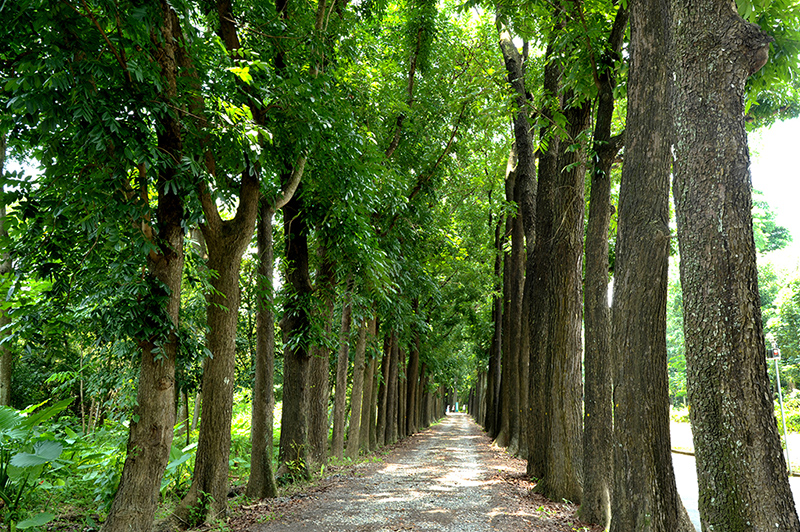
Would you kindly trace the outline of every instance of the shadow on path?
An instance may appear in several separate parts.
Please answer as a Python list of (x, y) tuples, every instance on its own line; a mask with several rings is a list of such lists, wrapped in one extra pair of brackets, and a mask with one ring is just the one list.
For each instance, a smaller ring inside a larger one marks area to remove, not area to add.
[(438, 424), (407, 439), (387, 457), (385, 463), (359, 476), (340, 477), (322, 492), (311, 493), (302, 504), (294, 506), (281, 515), (270, 515), (268, 521), (248, 528), (259, 532), (286, 531), (333, 532), (348, 531), (378, 532), (407, 530), (418, 531), (469, 532), (525, 530), (564, 531), (592, 530), (578, 523), (574, 516), (575, 506), (554, 503), (527, 492), (532, 485), (524, 479), (525, 463), (491, 447), (489, 440), (466, 414), (450, 414)]

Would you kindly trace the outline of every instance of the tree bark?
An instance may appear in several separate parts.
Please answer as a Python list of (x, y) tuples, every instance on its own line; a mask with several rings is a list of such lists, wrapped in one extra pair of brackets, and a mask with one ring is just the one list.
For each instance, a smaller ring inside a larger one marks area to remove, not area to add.
[(615, 61), (619, 60), (629, 13), (627, 7), (619, 7), (605, 52), (597, 73), (598, 87), (597, 115), (593, 139), (595, 162), (591, 178), (591, 192), (585, 249), (586, 258), (584, 303), (585, 315), (584, 319), (585, 335), (584, 371), (585, 375), (584, 400), (583, 465), (584, 492), (580, 512), (581, 518), (585, 521), (602, 525), (607, 530), (611, 517), (612, 436), (612, 396), (611, 329), (608, 294), (609, 258), (609, 229), (612, 210), (610, 200), (611, 168), (622, 141), (612, 139), (611, 130), (614, 111)]
[[(549, 440), (548, 401), (549, 386), (546, 379), (549, 371), (548, 349), (549, 335), (548, 323), (551, 318), (550, 300), (546, 289), (553, 258), (554, 226), (554, 208), (552, 196), (558, 171), (559, 137), (552, 125), (540, 133), (546, 141), (547, 148), (539, 158), (536, 217), (536, 238), (532, 257), (528, 263), (525, 282), (531, 286), (524, 289), (531, 294), (529, 300), (534, 303), (528, 316), (529, 353), (530, 359), (528, 441), (528, 456), (527, 475), (540, 480), (544, 477), (546, 470), (547, 445)], [(543, 88), (547, 97), (555, 100), (552, 105), (561, 107), (560, 90), (561, 65), (553, 57), (553, 45), (549, 44), (546, 52), (548, 59), (545, 67)], [(546, 105), (542, 115), (550, 124), (554, 124), (553, 111)]]
[(313, 288), (309, 272), (308, 231), (302, 194), (299, 188), (290, 201), (283, 207), (286, 248), (286, 279), (291, 293), (285, 305), (284, 332), (287, 339), (284, 350), (284, 382), (279, 459), (281, 463), (279, 474), (290, 473), (302, 476), (309, 476), (308, 463), (309, 444), (308, 440), (309, 420), (309, 381), (310, 359), (309, 332), (311, 326), (310, 311)]
[[(13, 355), (6, 343), (0, 346), (0, 406), (9, 406), (11, 402), (11, 379), (13, 371)], [(7, 238), (8, 232), (5, 226), (6, 210), (5, 189), (3, 185), (0, 189), (1, 196), (0, 201), (0, 236)], [(4, 280), (12, 271), (12, 264), (8, 253), (4, 252), (0, 258), (0, 280)], [(0, 340), (8, 337), (10, 333), (6, 328), (10, 325), (11, 321), (7, 310), (3, 309), (0, 313)], [(6, 135), (2, 134), (0, 138), (0, 179), (4, 178), (7, 143)]]
[[(330, 351), (326, 340), (312, 347), (312, 354), (310, 372), (310, 407), (309, 430), (310, 456), (315, 468), (327, 462), (330, 421), (329, 413), (330, 393), (329, 379), (330, 375)], [(335, 266), (332, 261), (326, 243), (322, 243), (319, 249), (320, 261), (315, 290), (319, 304), (320, 319), (323, 324), (323, 334), (325, 339), (332, 337), (332, 325), (336, 295)]]
[(677, 70), (674, 110), (676, 127), (675, 198), (681, 259), (687, 370), (687, 386), (697, 463), (701, 519), (704, 530), (800, 530), (789, 484), (774, 412), (764, 353), (764, 337), (757, 282), (756, 251), (753, 237), (751, 188), (743, 100), (746, 79), (767, 61), (770, 37), (738, 16), (733, 3), (708, 0), (694, 1), (674, 0), (675, 11), (673, 23)]
[[(372, 394), (370, 402), (368, 429), (369, 429), (369, 450), (376, 450), (378, 446), (377, 434), (378, 398), (378, 377), (380, 370), (378, 364), (377, 357), (374, 357), (370, 365), (372, 372)], [(377, 337), (377, 324), (370, 326), (373, 333), (373, 337)]]
[[(332, 455), (339, 458), (343, 457), (344, 450), (345, 415), (347, 392), (347, 377), (349, 366), (349, 356), (350, 334), (352, 319), (352, 305), (349, 288), (348, 287), (345, 297), (342, 313), (339, 340), (339, 350), (337, 356), (337, 365), (335, 381), (335, 390), (334, 413), (332, 444)], [(353, 419), (360, 419), (360, 411), (361, 389), (358, 390), (358, 409), (356, 409), (356, 398), (355, 381), (360, 374), (363, 384), (363, 351), (362, 353), (361, 369), (358, 365), (357, 360), (353, 371), (354, 379), (353, 389), (351, 393), (351, 412), (356, 412), (355, 416), (351, 415), (351, 436), (353, 433)], [(357, 441), (358, 428), (358, 423), (354, 434)]]
[[(353, 382), (351, 392), (351, 410), (347, 441), (346, 455), (353, 460), (357, 458), (359, 449), (362, 445), (364, 434), (362, 430), (363, 405), (369, 403), (368, 398), (372, 391), (365, 386), (366, 374), (369, 369), (369, 365), (365, 363), (367, 322), (363, 320), (359, 326), (354, 359), (353, 374)], [(366, 438), (368, 443), (368, 432)]]
[(417, 394), (419, 375), (419, 348), (420, 342), (419, 337), (419, 333), (415, 331), (412, 341), (409, 356), (407, 374), (406, 374), (408, 386), (407, 396), (406, 419), (406, 434), (409, 435), (416, 433), (418, 424), (416, 415), (417, 409)]
[[(374, 448), (374, 436), (375, 431), (374, 426), (374, 420), (376, 408), (376, 396), (377, 384), (374, 379), (377, 365), (377, 356), (372, 356), (368, 364), (365, 363), (363, 396), (361, 410), (360, 432), (359, 439), (360, 442), (359, 447), (367, 453)], [(371, 343), (375, 339), (376, 319), (370, 319), (367, 326), (370, 340)]]
[(571, 151), (572, 144), (581, 144), (580, 134), (588, 128), (591, 106), (588, 101), (564, 110), (567, 123), (567, 137), (559, 143), (558, 172), (549, 196), (538, 197), (540, 203), (551, 202), (553, 216), (547, 275), (544, 281), (549, 311), (547, 341), (544, 354), (546, 362), (544, 379), (539, 385), (544, 385), (547, 433), (544, 475), (535, 489), (552, 500), (567, 499), (579, 505), (582, 498), (582, 379), (581, 369), (582, 349), (581, 329), (582, 323), (582, 279), (585, 158), (585, 147)]
[[(127, 451), (119, 485), (107, 517), (101, 528), (102, 532), (147, 532), (151, 530), (158, 501), (161, 481), (168, 461), (172, 443), (175, 418), (174, 392), (178, 318), (180, 306), (181, 284), (184, 259), (183, 248), (184, 233), (183, 229), (184, 209), (182, 197), (170, 184), (175, 180), (177, 170), (167, 164), (156, 177), (157, 200), (156, 213), (157, 226), (143, 225), (146, 237), (151, 237), (156, 249), (147, 256), (147, 278), (152, 287), (152, 299), (164, 301), (152, 310), (165, 316), (167, 330), (158, 336), (139, 339), (141, 354), (137, 400), (130, 423)], [(168, 100), (177, 97), (178, 65), (176, 59), (177, 50), (182, 42), (178, 20), (168, 3), (161, 1), (160, 37), (154, 35), (161, 72), (164, 79), (164, 98)], [(157, 138), (159, 151), (175, 161), (181, 160), (183, 148), (181, 126), (173, 114), (164, 114), (159, 119)], [(147, 175), (140, 175), (141, 182), (146, 184)]]
[(498, 220), (494, 225), (495, 232), (494, 289), (494, 294), (492, 298), (492, 312), (493, 332), (487, 379), (487, 403), (484, 427), (490, 438), (496, 439), (500, 430), (499, 423), (500, 392), (501, 386), (502, 346), (503, 302), (501, 295), (501, 281), (503, 272), (502, 237), (502, 218), (498, 218)]
[(272, 463), (275, 397), (274, 392), (275, 340), (274, 333), (275, 318), (273, 308), (274, 298), (272, 288), (274, 272), (274, 255), (272, 231), (274, 211), (265, 198), (261, 198), (257, 231), (258, 263), (258, 277), (259, 289), (257, 297), (256, 351), (251, 421), (251, 467), (246, 492), (247, 496), (253, 498), (273, 498), (277, 496), (277, 487), (275, 482)]
[(398, 439), (399, 393), (399, 382), (398, 367), (400, 346), (398, 337), (396, 331), (391, 331), (391, 346), (389, 362), (387, 388), (386, 396), (387, 398), (386, 431), (385, 444), (388, 445), (395, 443)]
[[(501, 447), (508, 447), (511, 442), (515, 423), (513, 419), (518, 410), (518, 380), (517, 376), (518, 360), (513, 349), (513, 330), (519, 331), (519, 327), (515, 326), (520, 314), (512, 314), (512, 308), (514, 304), (514, 279), (515, 271), (512, 259), (513, 252), (505, 252), (503, 258), (503, 294), (502, 329), (503, 333), (501, 338), (502, 354), (501, 380), (499, 418), (499, 428), (496, 440), (497, 445)], [(513, 153), (509, 158), (505, 180), (506, 201), (510, 202), (514, 201), (514, 194), (516, 174), (513, 168)], [(510, 213), (506, 219), (506, 226), (504, 240), (514, 232), (514, 217)]]
[(239, 284), (239, 276), (242, 256), (252, 238), (258, 211), (259, 181), (254, 168), (246, 165), (242, 178), (237, 211), (233, 219), (223, 221), (209, 192), (201, 193), (201, 200), (206, 220), (201, 226), (208, 250), (208, 268), (216, 274), (211, 279), (212, 289), (207, 310), (209, 332), (208, 345), (212, 355), (206, 364), (203, 376), (203, 413), (191, 486), (176, 516), (191, 526), (225, 516), (227, 510), (228, 478), (231, 428), (236, 360), (236, 333), (241, 292)]
[(381, 380), (377, 395), (377, 414), (376, 445), (379, 447), (386, 445), (387, 441), (387, 429), (388, 425), (387, 421), (388, 409), (387, 411), (389, 374), (392, 346), (392, 334), (390, 330), (389, 332), (384, 333), (384, 338), (383, 355), (380, 368), (381, 376)]
[(677, 493), (670, 451), (666, 329), (667, 263), (669, 244), (669, 208), (668, 201), (672, 131), (669, 113), (671, 66), (666, 59), (670, 52), (668, 0), (639, 0), (631, 3), (631, 34), (626, 131), (626, 149), (620, 192), (612, 320), (612, 355), (614, 363), (614, 471), (611, 532), (680, 530), (680, 501)]

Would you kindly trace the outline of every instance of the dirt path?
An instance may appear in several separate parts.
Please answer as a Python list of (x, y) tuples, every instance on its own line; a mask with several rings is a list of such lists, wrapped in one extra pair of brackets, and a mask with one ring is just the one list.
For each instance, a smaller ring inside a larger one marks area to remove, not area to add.
[(562, 531), (593, 530), (576, 521), (574, 505), (555, 504), (529, 492), (532, 485), (524, 479), (525, 462), (510, 457), (504, 452), (490, 447), (490, 441), (466, 414), (450, 414), (437, 425), (407, 439), (392, 450), (382, 463), (350, 468), (343, 474), (334, 475), (309, 492), (282, 500), (261, 502), (242, 508), (229, 525), (236, 531), (272, 532), (289, 531), (328, 532), (440, 531), (449, 532), (514, 531), (519, 530)]

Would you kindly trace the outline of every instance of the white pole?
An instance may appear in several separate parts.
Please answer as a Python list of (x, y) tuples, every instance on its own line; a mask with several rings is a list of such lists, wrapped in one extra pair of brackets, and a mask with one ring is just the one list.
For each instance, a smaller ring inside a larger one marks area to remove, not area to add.
[(785, 418), (784, 406), (783, 402), (779, 370), (780, 350), (774, 347), (773, 353), (775, 356), (771, 359), (775, 361), (776, 379), (779, 397), (779, 401), (781, 412), (782, 421), (786, 451), (786, 457), (789, 474), (791, 475), (792, 471), (790, 457), (788, 442), (788, 436)]

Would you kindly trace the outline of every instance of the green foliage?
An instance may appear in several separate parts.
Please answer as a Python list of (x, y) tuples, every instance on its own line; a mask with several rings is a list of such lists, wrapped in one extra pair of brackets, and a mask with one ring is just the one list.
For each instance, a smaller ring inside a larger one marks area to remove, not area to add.
[(24, 529), (42, 525), (53, 519), (54, 515), (48, 512), (42, 512), (28, 517), (32, 497), (37, 490), (43, 489), (44, 483), (48, 478), (49, 469), (63, 466), (66, 462), (60, 459), (64, 444), (56, 439), (52, 433), (42, 431), (41, 425), (49, 421), (70, 405), (71, 399), (37, 410), (35, 406), (22, 411), (7, 407), (0, 407), (0, 498), (3, 502), (0, 512), (12, 532), (15, 528)]

